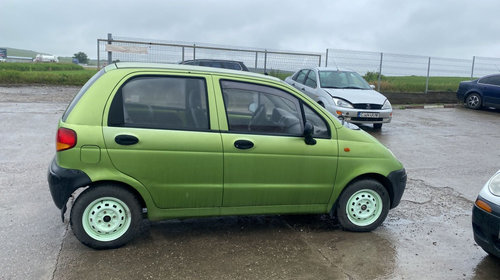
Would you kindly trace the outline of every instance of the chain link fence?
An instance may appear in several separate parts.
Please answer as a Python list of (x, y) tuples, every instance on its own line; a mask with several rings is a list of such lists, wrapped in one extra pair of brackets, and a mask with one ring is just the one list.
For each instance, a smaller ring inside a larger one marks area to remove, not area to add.
[(327, 49), (326, 54), (326, 66), (350, 69), (355, 71), (363, 75), (370, 74), (377, 76), (377, 87), (379, 91), (384, 84), (383, 77), (410, 77), (419, 78), (424, 78), (425, 82), (421, 82), (421, 91), (426, 92), (432, 90), (432, 81), (443, 80), (438, 78), (449, 77), (457, 79), (449, 81), (450, 85), (447, 91), (454, 91), (460, 80), (468, 80), (486, 75), (500, 72), (500, 58), (474, 57), (471, 59), (460, 59), (399, 54), (345, 50), (339, 49)]
[[(178, 63), (184, 61), (198, 59), (216, 59), (242, 61), (252, 72), (267, 73), (283, 78), (302, 68), (324, 66), (351, 69), (370, 78), (369, 82), (376, 84), (379, 91), (399, 91), (403, 83), (411, 87), (401, 90), (408, 92), (455, 91), (460, 81), (500, 72), (500, 58), (476, 57), (469, 59), (460, 59), (374, 52), (333, 49), (327, 49), (325, 53), (282, 51), (254, 48), (233, 47), (217, 45), (141, 39), (122, 37), (114, 37), (108, 33), (108, 39), (97, 39), (98, 68), (117, 61), (125, 62)], [(436, 82), (440, 83), (440, 87), (436, 87)], [(400, 86), (393, 87), (399, 82)]]
[(322, 60), (322, 53), (309, 53), (286, 51), (232, 47), (204, 44), (144, 40), (121, 37), (113, 37), (108, 33), (108, 39), (98, 39), (97, 43), (98, 53), (98, 68), (117, 61), (126, 62), (172, 63), (179, 63), (183, 61), (198, 59), (217, 59), (241, 61), (252, 71), (261, 73), (268, 72), (290, 74), (301, 68), (321, 66)]

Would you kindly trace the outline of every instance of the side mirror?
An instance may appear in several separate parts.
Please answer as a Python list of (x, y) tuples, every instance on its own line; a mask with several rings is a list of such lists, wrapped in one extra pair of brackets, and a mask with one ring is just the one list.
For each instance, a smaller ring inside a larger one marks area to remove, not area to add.
[(305, 125), (304, 126), (304, 140), (307, 145), (314, 145), (318, 142), (313, 138), (314, 129), (314, 126), (309, 122), (306, 121)]
[(370, 84), (370, 88), (373, 89), (375, 89), (375, 85)]

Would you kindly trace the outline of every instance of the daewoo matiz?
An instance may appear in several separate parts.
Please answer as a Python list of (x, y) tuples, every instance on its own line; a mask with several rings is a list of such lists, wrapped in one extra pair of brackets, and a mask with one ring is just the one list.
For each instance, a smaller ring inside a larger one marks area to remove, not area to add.
[(316, 102), (280, 80), (263, 75), (239, 71), (193, 66), (119, 63), (107, 66), (88, 81), (67, 108), (59, 122), (56, 140), (57, 153), (49, 168), (48, 181), (53, 200), (64, 215), (69, 196), (77, 196), (70, 211), (70, 224), (75, 235), (83, 243), (96, 249), (114, 248), (124, 245), (136, 235), (143, 218), (154, 220), (208, 216), (298, 213), (329, 213), (337, 217), (341, 227), (351, 231), (371, 231), (384, 221), (390, 208), (398, 206), (406, 184), (406, 174), (402, 165), (387, 148), (365, 132), (340, 122)]

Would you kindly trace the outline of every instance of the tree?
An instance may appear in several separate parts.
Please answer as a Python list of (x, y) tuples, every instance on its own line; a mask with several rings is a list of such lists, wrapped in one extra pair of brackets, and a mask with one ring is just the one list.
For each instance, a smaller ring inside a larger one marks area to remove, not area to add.
[(78, 59), (79, 63), (87, 64), (89, 61), (88, 57), (87, 56), (84, 52), (79, 52), (75, 54), (74, 54), (73, 58), (74, 58)]

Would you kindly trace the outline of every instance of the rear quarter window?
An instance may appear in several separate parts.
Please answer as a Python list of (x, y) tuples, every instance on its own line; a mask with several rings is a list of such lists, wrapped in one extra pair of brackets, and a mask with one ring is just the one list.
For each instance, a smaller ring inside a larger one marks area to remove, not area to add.
[(69, 105), (63, 115), (62, 120), (64, 122), (65, 122), (71, 112), (76, 105), (83, 96), (88, 90), (105, 72), (105, 68), (103, 68), (90, 79), (85, 84), (80, 90)]

